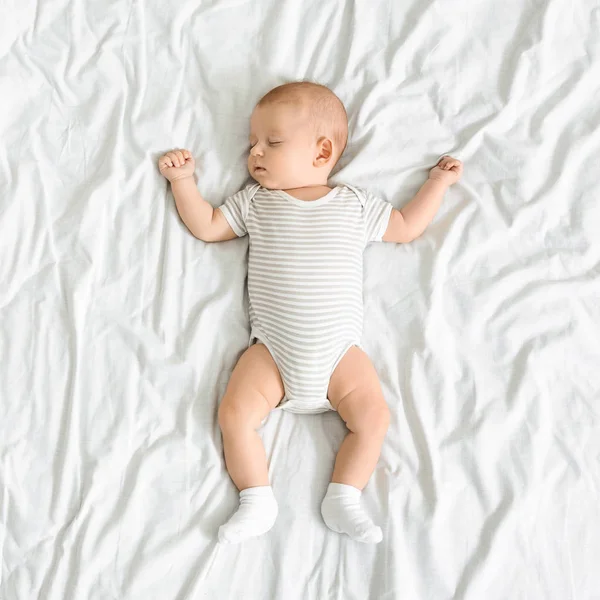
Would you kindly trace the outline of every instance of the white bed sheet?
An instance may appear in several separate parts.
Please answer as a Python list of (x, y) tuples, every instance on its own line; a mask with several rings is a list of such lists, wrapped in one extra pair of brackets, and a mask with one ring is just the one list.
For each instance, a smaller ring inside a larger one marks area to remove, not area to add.
[[(0, 28), (0, 599), (5, 600), (199, 599), (600, 599), (600, 246), (597, 238), (600, 221), (600, 3), (596, 0), (451, 2), (194, 0), (158, 2), (59, 0), (7, 2)], [(157, 156), (172, 147), (187, 147), (197, 155), (200, 190), (216, 205), (244, 184), (249, 112), (260, 95), (281, 82), (305, 77), (330, 85), (344, 100), (350, 116), (351, 141), (334, 179), (373, 189), (400, 207), (411, 198), (440, 154), (453, 153), (465, 162), (465, 179), (449, 192), (437, 218), (421, 239), (407, 246), (372, 245), (366, 253), (364, 343), (377, 367), (393, 419), (378, 467), (364, 495), (368, 509), (385, 530), (379, 546), (362, 546), (327, 530), (318, 509), (344, 429), (337, 415), (305, 416), (274, 413), (262, 430), (281, 514), (271, 534), (239, 546), (219, 547), (215, 531), (236, 506), (236, 492), (225, 470), (215, 412), (229, 376), (249, 337), (245, 285), (247, 239), (209, 246), (193, 238), (179, 220), (168, 187), (155, 168)]]

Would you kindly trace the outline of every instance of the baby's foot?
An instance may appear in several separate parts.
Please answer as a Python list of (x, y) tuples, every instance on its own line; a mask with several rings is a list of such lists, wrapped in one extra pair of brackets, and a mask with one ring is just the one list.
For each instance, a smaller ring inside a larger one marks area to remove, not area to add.
[(218, 533), (219, 541), (223, 543), (239, 543), (249, 538), (262, 535), (271, 529), (276, 519), (278, 512), (278, 507), (271, 486), (248, 488), (240, 492), (240, 504), (238, 509), (226, 524), (221, 526)]
[(361, 490), (345, 484), (330, 483), (321, 507), (322, 516), (327, 526), (335, 532), (347, 534), (356, 541), (367, 543), (379, 543), (382, 539), (382, 530), (372, 522), (362, 508), (360, 500)]

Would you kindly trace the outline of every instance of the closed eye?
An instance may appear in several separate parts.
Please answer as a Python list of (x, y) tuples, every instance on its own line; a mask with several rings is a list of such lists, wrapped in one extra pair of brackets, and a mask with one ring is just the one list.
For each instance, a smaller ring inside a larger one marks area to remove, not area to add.
[(274, 146), (279, 145), (283, 142), (280, 141), (270, 141), (268, 142), (270, 146)]

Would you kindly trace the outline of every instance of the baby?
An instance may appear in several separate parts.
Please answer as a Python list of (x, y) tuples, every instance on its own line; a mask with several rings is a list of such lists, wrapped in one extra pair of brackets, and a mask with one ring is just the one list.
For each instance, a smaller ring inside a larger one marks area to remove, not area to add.
[(216, 210), (199, 193), (194, 179), (195, 163), (189, 150), (174, 150), (159, 158), (159, 171), (170, 181), (179, 215), (194, 236), (206, 242), (224, 241), (249, 234), (248, 290), (251, 342), (233, 372), (218, 412), (227, 469), (240, 494), (239, 508), (219, 530), (220, 542), (236, 543), (269, 531), (277, 518), (277, 503), (269, 483), (267, 458), (258, 430), (270, 411), (278, 407), (296, 413), (338, 412), (349, 430), (340, 448), (321, 511), (327, 527), (360, 542), (377, 543), (382, 539), (382, 530), (372, 522), (361, 506), (361, 494), (376, 466), (390, 418), (374, 366), (360, 345), (363, 320), (363, 251), (369, 242), (382, 241), (406, 244), (420, 235), (436, 214), (446, 190), (462, 176), (462, 163), (446, 156), (430, 171), (428, 180), (401, 212), (371, 193), (348, 184), (329, 187), (328, 177), (345, 149), (348, 134), (347, 115), (341, 100), (325, 86), (299, 81), (274, 88), (261, 99), (251, 115), (248, 169), (256, 183), (231, 196)]

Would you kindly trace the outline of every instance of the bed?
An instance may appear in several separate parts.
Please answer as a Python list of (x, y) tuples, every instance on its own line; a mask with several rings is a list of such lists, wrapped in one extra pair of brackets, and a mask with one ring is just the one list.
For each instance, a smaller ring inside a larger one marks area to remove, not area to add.
[[(600, 600), (600, 264), (600, 103), (600, 4), (596, 1), (372, 1), (189, 0), (157, 2), (60, 0), (9, 2), (0, 29), (0, 594), (2, 600), (217, 599), (372, 600)], [(236, 507), (237, 493), (224, 468), (217, 410), (231, 371), (249, 341), (246, 278), (247, 238), (210, 246), (195, 239), (180, 221), (168, 186), (155, 167), (159, 154), (181, 146), (195, 152), (200, 191), (216, 206), (249, 181), (245, 167), (249, 115), (256, 100), (274, 85), (300, 78), (327, 84), (343, 99), (350, 117), (350, 143), (332, 179), (373, 190), (400, 208), (412, 197), (439, 156), (449, 152), (465, 162), (465, 173), (424, 235), (409, 245), (372, 244), (365, 253), (365, 347), (376, 365), (393, 418), (379, 463), (363, 498), (385, 535), (379, 546), (361, 545), (327, 530), (318, 512), (345, 429), (337, 414), (302, 416), (276, 411), (261, 428), (281, 516), (269, 535), (235, 546), (218, 545), (215, 532)]]

